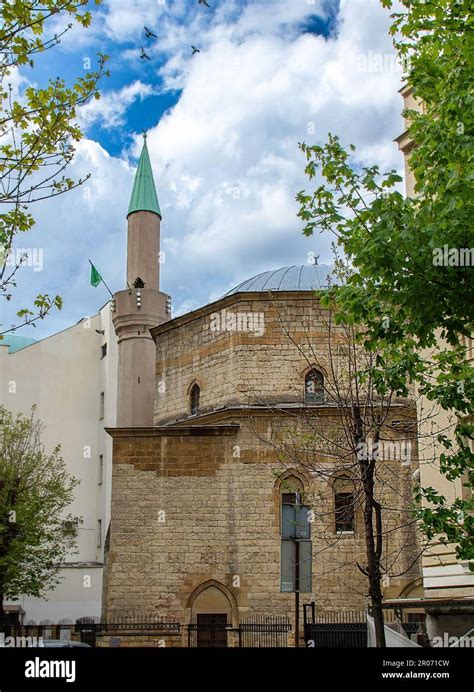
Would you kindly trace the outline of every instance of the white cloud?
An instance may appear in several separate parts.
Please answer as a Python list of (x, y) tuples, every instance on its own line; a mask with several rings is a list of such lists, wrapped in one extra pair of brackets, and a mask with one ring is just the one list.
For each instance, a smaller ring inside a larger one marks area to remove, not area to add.
[[(152, 49), (166, 53), (160, 72), (164, 90), (180, 86), (183, 90), (177, 103), (147, 135), (163, 215), (162, 242), (167, 257), (162, 273), (162, 288), (173, 295), (174, 307), (180, 312), (194, 308), (226, 292), (231, 286), (260, 271), (286, 265), (304, 263), (310, 250), (320, 255), (320, 262), (330, 263), (330, 237), (303, 238), (295, 195), (298, 190), (312, 188), (304, 173), (305, 160), (298, 148), (298, 141), (323, 141), (328, 131), (339, 133), (344, 143), (355, 143), (360, 163), (378, 163), (384, 168), (402, 168), (402, 160), (392, 139), (401, 132), (400, 73), (361, 72), (358, 57), (371, 51), (393, 53), (387, 31), (390, 19), (377, 0), (351, 0), (341, 9), (337, 35), (329, 39), (309, 34), (296, 36), (296, 22), (318, 9), (303, 0), (274, 0), (271, 11), (263, 0), (248, 5), (244, 12), (235, 1), (216, 4), (211, 14), (192, 7), (185, 26), (176, 27), (176, 20), (190, 5), (181, 1), (169, 6), (160, 26), (149, 19), (135, 14), (148, 3), (114, 1), (107, 3), (106, 25), (113, 35), (126, 38), (149, 21), (165, 38)], [(45, 271), (41, 277), (44, 286), (38, 287), (38, 274), (34, 275), (36, 292), (57, 283), (56, 290), (65, 294), (66, 302), (62, 321), (50, 320), (45, 330), (51, 331), (100, 306), (99, 290), (88, 286), (87, 259), (91, 254), (115, 291), (123, 286), (125, 270), (126, 210), (133, 178), (128, 162), (109, 156), (96, 142), (81, 142), (73, 174), (92, 170), (93, 181), (89, 198), (78, 191), (46, 205), (33, 236), (45, 245)], [(108, 123), (121, 122), (127, 102), (141, 97), (148, 86), (136, 80), (126, 89), (108, 95), (89, 108), (89, 117)], [(202, 52), (190, 59), (186, 47), (197, 34)], [(47, 256), (60, 270), (56, 283)], [(138, 136), (132, 152), (137, 156), (142, 142)]]
[(132, 83), (123, 87), (119, 90), (106, 91), (100, 98), (91, 100), (80, 109), (79, 114), (79, 121), (82, 127), (86, 128), (97, 122), (107, 128), (115, 128), (124, 124), (125, 120), (124, 116), (130, 105), (134, 103), (137, 99), (141, 100), (153, 94), (155, 90), (152, 86), (137, 80)]
[(64, 328), (78, 321), (81, 317), (95, 313), (99, 307), (107, 301), (108, 297), (102, 285), (95, 289), (89, 286), (89, 257), (103, 274), (109, 284), (117, 289), (123, 285), (125, 274), (125, 219), (130, 191), (133, 180), (133, 171), (127, 162), (111, 156), (98, 144), (89, 140), (83, 140), (77, 144), (77, 155), (68, 173), (76, 180), (91, 173), (92, 177), (82, 186), (57, 198), (36, 203), (32, 208), (37, 223), (32, 231), (17, 238), (17, 246), (24, 248), (40, 248), (43, 253), (43, 270), (39, 273), (28, 267), (22, 268), (17, 276), (18, 288), (14, 290), (14, 300), (10, 303), (0, 302), (0, 324), (8, 326), (14, 322), (14, 312), (23, 307), (30, 306), (38, 293), (60, 294), (64, 300), (63, 311), (53, 313), (35, 329), (26, 327), (20, 333), (36, 338)]
[[(375, 162), (384, 168), (401, 167), (401, 158), (391, 139), (399, 133), (401, 100), (397, 93), (401, 75), (361, 71), (357, 58), (372, 49), (391, 54), (387, 15), (376, 0), (353, 0), (342, 10), (338, 36), (330, 40), (307, 34), (291, 40), (277, 33), (250, 32), (250, 14), (265, 24), (262, 4), (252, 5), (238, 23), (238, 34), (244, 25), (250, 35), (238, 44), (229, 37), (228, 27), (212, 29), (214, 40), (204, 52), (188, 63), (182, 96), (177, 104), (149, 134), (149, 146), (155, 166), (164, 218), (163, 239), (169, 232), (178, 240), (169, 256), (164, 274), (172, 287), (184, 268), (190, 283), (178, 292), (187, 303), (205, 277), (212, 276), (223, 290), (251, 274), (280, 265), (306, 262), (307, 252), (315, 249), (323, 261), (330, 261), (330, 237), (303, 238), (294, 198), (297, 190), (310, 186), (303, 173), (304, 160), (297, 146), (298, 141), (322, 141), (329, 131), (338, 132), (344, 142), (357, 144), (360, 163)], [(179, 62), (176, 58), (161, 69), (165, 85), (172, 87)], [(281, 24), (281, 13), (288, 4), (278, 3), (270, 24)], [(294, 3), (288, 15), (293, 15), (298, 4)]]
[(172, 3), (161, 0), (155, 0), (151, 3), (150, 0), (105, 0), (104, 5), (104, 23), (107, 34), (115, 41), (124, 40), (137, 33), (142, 34), (144, 24), (150, 27), (156, 34), (161, 35), (161, 20), (170, 11), (177, 12), (177, 7), (172, 5), (182, 6), (182, 2)]

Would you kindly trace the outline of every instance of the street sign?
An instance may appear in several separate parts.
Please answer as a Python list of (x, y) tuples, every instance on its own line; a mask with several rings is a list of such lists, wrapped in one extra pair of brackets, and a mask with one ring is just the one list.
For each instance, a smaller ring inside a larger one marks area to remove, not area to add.
[(281, 592), (292, 593), (290, 592), (308, 593), (312, 593), (312, 543), (308, 540), (300, 540), (282, 539), (281, 544)]

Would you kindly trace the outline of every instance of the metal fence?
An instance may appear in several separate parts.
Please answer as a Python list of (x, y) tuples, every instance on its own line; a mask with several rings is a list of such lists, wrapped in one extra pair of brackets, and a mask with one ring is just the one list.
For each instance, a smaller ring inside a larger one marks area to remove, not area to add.
[(112, 615), (111, 620), (94, 623), (93, 621), (83, 618), (76, 623), (76, 628), (80, 635), (82, 641), (94, 646), (97, 634), (113, 634), (121, 637), (125, 636), (156, 635), (161, 637), (172, 636), (179, 636), (181, 632), (181, 626), (179, 622), (170, 620), (156, 614), (140, 613), (127, 613), (123, 614)]
[(214, 615), (198, 615), (188, 626), (188, 647), (211, 648), (224, 648), (228, 646), (228, 631), (232, 629), (232, 625), (227, 621), (227, 615), (223, 614), (216, 614)]
[(366, 613), (362, 611), (345, 611), (318, 613), (315, 617), (314, 621), (308, 621), (305, 612), (304, 633), (306, 646), (312, 648), (363, 648), (367, 647), (367, 628)]
[[(306, 646), (312, 648), (367, 648), (367, 620), (365, 611), (339, 611), (317, 612), (314, 604), (304, 604), (304, 633)], [(416, 613), (404, 613), (402, 622), (399, 620), (394, 612), (386, 610), (384, 614), (385, 625), (399, 624), (409, 637), (416, 637), (418, 643), (426, 646), (426, 638), (424, 634), (424, 623), (425, 615)]]
[(248, 618), (241, 623), (239, 629), (239, 646), (257, 648), (276, 647), (280, 648), (288, 646), (288, 635), (292, 628), (288, 617), (277, 615), (255, 615)]
[(188, 626), (188, 647), (215, 648), (224, 648), (230, 645), (230, 633), (236, 633), (239, 637), (234, 641), (239, 647), (256, 648), (279, 647), (279, 648), (288, 646), (288, 634), (292, 629), (289, 619), (285, 616), (261, 614), (250, 616), (243, 620), (238, 627), (233, 628), (226, 615), (198, 615)]
[[(19, 642), (17, 646), (39, 646), (41, 641), (65, 639), (70, 640), (75, 639), (95, 647), (98, 635), (125, 637), (135, 637), (155, 635), (161, 638), (181, 636), (181, 623), (153, 614), (127, 612), (113, 615), (106, 621), (100, 621), (96, 618), (81, 618), (74, 622), (31, 624), (13, 624), (11, 620), (0, 625), (0, 629), (5, 641), (6, 637), (12, 637)], [(223, 648), (231, 644), (231, 632), (233, 636), (232, 641), (233, 646), (253, 648), (280, 647), (288, 647), (288, 635), (292, 628), (289, 620), (286, 616), (270, 614), (257, 614), (249, 616), (242, 621), (238, 627), (233, 628), (226, 614), (205, 614), (197, 616), (188, 626), (188, 647)]]
[(72, 623), (68, 624), (61, 623), (33, 624), (22, 625), (16, 624), (0, 624), (0, 632), (3, 636), (2, 637), (3, 642), (8, 641), (8, 638), (14, 638), (17, 642), (16, 646), (29, 646), (31, 641), (35, 642), (43, 640), (60, 639), (70, 640), (76, 626)]
[(154, 614), (132, 613), (114, 615), (112, 621), (100, 621), (96, 618), (81, 618), (72, 623), (13, 624), (9, 621), (0, 623), (0, 631), (3, 635), (2, 639), (5, 641), (7, 637), (13, 638), (17, 641), (19, 646), (32, 646), (31, 642), (61, 639), (71, 640), (75, 634), (84, 643), (95, 646), (97, 634), (116, 634), (122, 636), (156, 635), (161, 637), (172, 636), (179, 636), (181, 632), (181, 624)]

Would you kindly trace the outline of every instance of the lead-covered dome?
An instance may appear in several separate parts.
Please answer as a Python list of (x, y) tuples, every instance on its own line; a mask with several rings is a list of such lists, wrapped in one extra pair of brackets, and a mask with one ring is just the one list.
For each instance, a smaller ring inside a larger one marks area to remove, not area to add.
[(327, 288), (329, 284), (328, 276), (332, 283), (337, 283), (332, 272), (333, 268), (328, 265), (323, 265), (305, 264), (307, 265), (284, 267), (274, 270), (266, 271), (244, 281), (226, 293), (224, 297), (234, 294), (242, 292), (289, 291), (309, 291)]

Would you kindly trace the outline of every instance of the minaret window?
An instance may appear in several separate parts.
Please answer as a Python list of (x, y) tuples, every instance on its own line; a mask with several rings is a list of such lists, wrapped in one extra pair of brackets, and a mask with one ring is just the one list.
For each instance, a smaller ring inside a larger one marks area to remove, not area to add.
[(323, 404), (325, 399), (324, 380), (324, 375), (318, 370), (313, 368), (305, 375), (305, 403), (310, 404)]
[(198, 385), (194, 384), (191, 390), (190, 395), (190, 407), (191, 415), (196, 415), (199, 413), (200, 401), (200, 389)]

